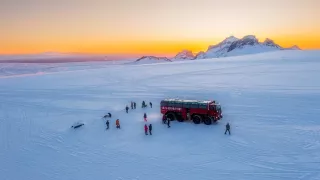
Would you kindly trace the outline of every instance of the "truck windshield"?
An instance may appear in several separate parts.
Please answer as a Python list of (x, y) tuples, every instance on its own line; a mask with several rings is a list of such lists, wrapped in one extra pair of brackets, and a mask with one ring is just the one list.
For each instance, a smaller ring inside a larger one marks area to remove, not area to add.
[(212, 110), (220, 111), (221, 110), (221, 106), (219, 105), (211, 105), (210, 108)]
[(220, 105), (216, 105), (216, 109), (217, 111), (221, 111), (221, 106)]

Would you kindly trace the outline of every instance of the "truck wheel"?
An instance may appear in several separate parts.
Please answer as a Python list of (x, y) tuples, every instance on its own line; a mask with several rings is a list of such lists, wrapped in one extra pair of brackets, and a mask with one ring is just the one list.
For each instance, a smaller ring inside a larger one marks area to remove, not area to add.
[(182, 116), (180, 115), (175, 116), (177, 117), (177, 121), (179, 122), (183, 122), (184, 120)]
[(167, 117), (172, 121), (177, 119), (175, 114), (173, 113), (169, 113), (168, 112)]
[(214, 117), (210, 117), (212, 118), (214, 123), (216, 123), (219, 119)]
[(211, 125), (213, 120), (213, 118), (209, 116), (204, 119), (204, 124), (209, 125)]
[(201, 116), (198, 115), (194, 115), (193, 118), (192, 118), (194, 123), (196, 124), (200, 124), (202, 120)]

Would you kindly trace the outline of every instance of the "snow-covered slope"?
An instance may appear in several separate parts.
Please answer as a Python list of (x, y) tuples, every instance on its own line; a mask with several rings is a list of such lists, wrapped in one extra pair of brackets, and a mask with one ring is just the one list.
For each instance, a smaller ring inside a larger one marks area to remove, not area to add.
[[(320, 109), (320, 51), (301, 51), (287, 50), (243, 56), (221, 58), (213, 60), (182, 61), (139, 66), (125, 65), (105, 66), (87, 69), (72, 71), (62, 68), (58, 71), (19, 77), (9, 76), (0, 78), (0, 179), (9, 180), (88, 180), (192, 180), (208, 179), (249, 180), (316, 180), (320, 179), (320, 123), (319, 119)], [(214, 99), (221, 103), (224, 117), (219, 123), (208, 126), (202, 124), (196, 125), (191, 122), (171, 122), (171, 129), (161, 123), (160, 100), (169, 98)], [(148, 124), (153, 123), (153, 135), (145, 136), (143, 130), (143, 112), (148, 114)], [(105, 121), (100, 117), (111, 111), (110, 130), (106, 130)], [(124, 107), (132, 101), (137, 102), (138, 108), (125, 113)], [(142, 100), (153, 102), (153, 108), (140, 109)], [(69, 128), (77, 121), (84, 122), (84, 126), (76, 130)], [(231, 125), (231, 135), (224, 135), (225, 125), (229, 121)], [(120, 119), (121, 129), (114, 128), (116, 118)]]
[(165, 57), (148, 56), (147, 56), (144, 56), (140, 58), (133, 62), (133, 64), (148, 64), (159, 63), (168, 62), (172, 62), (171, 60)]

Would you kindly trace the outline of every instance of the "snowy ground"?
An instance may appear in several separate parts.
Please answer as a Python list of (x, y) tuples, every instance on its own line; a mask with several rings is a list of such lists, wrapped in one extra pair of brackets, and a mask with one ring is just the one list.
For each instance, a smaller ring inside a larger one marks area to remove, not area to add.
[[(141, 65), (88, 66), (82, 69), (62, 68), (58, 71), (33, 74), (26, 76), (13, 76), (3, 75), (0, 82), (0, 180), (6, 180), (85, 180), (89, 179), (128, 180), (210, 180), (227, 179), (242, 180), (309, 179), (320, 180), (320, 51), (283, 51), (277, 52), (227, 58)], [(224, 119), (217, 124), (211, 125), (173, 122), (170, 129), (160, 123), (159, 100), (169, 97), (175, 97), (197, 99), (214, 99), (222, 103)], [(153, 136), (145, 136), (143, 130), (144, 123), (142, 117), (144, 112), (148, 114), (149, 123), (153, 124)], [(111, 121), (111, 129), (106, 132), (104, 120), (100, 117), (110, 111), (114, 116)], [(138, 102), (138, 109), (125, 114), (124, 107), (132, 100)], [(140, 108), (142, 100), (152, 101), (155, 108), (144, 110)], [(223, 135), (226, 122), (231, 122), (232, 136)], [(82, 121), (86, 125), (77, 130), (69, 129), (75, 121)], [(116, 130), (114, 124), (116, 117), (120, 119), (122, 130)]]

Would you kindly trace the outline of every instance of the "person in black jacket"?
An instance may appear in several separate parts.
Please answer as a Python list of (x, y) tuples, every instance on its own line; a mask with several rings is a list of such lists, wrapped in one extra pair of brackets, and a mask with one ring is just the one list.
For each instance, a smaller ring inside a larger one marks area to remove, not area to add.
[(152, 108), (152, 102), (149, 102), (150, 108)]
[(134, 108), (135, 110), (136, 108), (136, 102), (133, 102)]
[(149, 132), (151, 136), (152, 134), (152, 124), (150, 124), (149, 127)]
[(105, 129), (109, 129), (109, 120), (106, 121), (107, 128)]
[(164, 115), (162, 121), (164, 125), (165, 123), (166, 125), (167, 118), (166, 114), (165, 117)]
[(228, 122), (226, 125), (225, 135), (228, 131), (230, 136), (230, 124)]
[(130, 107), (126, 106), (126, 113), (128, 113), (129, 108)]
[(171, 119), (169, 118), (167, 118), (167, 125), (169, 129), (171, 127), (170, 124)]

